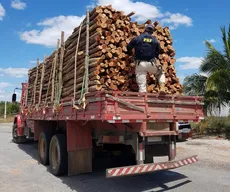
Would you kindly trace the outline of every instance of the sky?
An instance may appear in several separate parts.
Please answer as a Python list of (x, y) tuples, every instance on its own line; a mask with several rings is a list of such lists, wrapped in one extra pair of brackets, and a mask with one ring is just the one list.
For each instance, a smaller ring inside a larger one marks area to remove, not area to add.
[[(44, 54), (49, 55), (53, 52), (57, 40), (60, 36), (62, 29), (65, 33), (65, 40), (71, 34), (73, 29), (81, 22), (85, 15), (87, 8), (91, 9), (97, 5), (102, 5), (111, 4), (115, 9), (124, 11), (127, 14), (133, 11), (136, 13), (132, 18), (133, 21), (144, 22), (149, 19), (153, 21), (159, 21), (161, 25), (170, 27), (171, 33), (174, 41), (173, 46), (176, 51), (176, 56), (177, 61), (175, 65), (177, 71), (177, 75), (182, 82), (185, 76), (190, 74), (199, 72), (199, 67), (206, 52), (204, 40), (210, 41), (218, 50), (222, 50), (223, 46), (221, 40), (220, 26), (224, 26), (228, 27), (230, 18), (229, 8), (230, 4), (230, 0), (222, 0), (220, 4), (215, 0), (204, 1), (198, 0), (189, 1), (181, 0), (176, 0), (172, 1), (168, 0), (141, 0), (137, 1), (133, 0), (72, 0), (65, 1), (48, 0), (41, 0), (37, 1), (31, 0), (0, 0), (0, 41), (1, 45), (0, 58), (0, 100), (11, 100), (11, 96), (15, 87), (21, 87), (21, 82), (27, 81), (28, 69), (36, 65), (36, 58), (43, 60)], [(20, 91), (16, 90), (20, 95)]]

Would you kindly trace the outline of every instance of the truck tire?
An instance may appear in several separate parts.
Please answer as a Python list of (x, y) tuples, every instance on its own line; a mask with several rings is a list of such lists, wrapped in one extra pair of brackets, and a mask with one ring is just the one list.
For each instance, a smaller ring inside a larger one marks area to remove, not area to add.
[(62, 134), (57, 134), (53, 136), (50, 143), (49, 154), (50, 165), (51, 171), (53, 175), (58, 176), (63, 175), (67, 173), (68, 165), (67, 150), (67, 146), (66, 135)]
[(39, 137), (38, 146), (38, 151), (39, 159), (41, 163), (41, 164), (46, 165), (50, 164), (49, 163), (49, 149), (51, 138), (52, 137), (50, 133), (48, 133), (42, 132)]
[(17, 128), (18, 130), (17, 125), (16, 123), (15, 123), (12, 128), (12, 138), (13, 142), (18, 144), (21, 143), (25, 143), (26, 141), (26, 136), (20, 136), (20, 138), (17, 134)]

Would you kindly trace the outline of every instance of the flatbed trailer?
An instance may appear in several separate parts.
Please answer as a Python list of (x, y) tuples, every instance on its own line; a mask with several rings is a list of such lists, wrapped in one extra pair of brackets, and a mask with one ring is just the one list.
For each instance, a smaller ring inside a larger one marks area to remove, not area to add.
[[(12, 133), (13, 141), (17, 143), (25, 143), (29, 137), (38, 142), (38, 153), (40, 162), (45, 165), (50, 165), (51, 171), (54, 175), (60, 175), (64, 174), (73, 175), (92, 172), (92, 163), (97, 153), (105, 152), (113, 156), (119, 155), (119, 166), (106, 169), (106, 178), (130, 175), (141, 174), (168, 169), (172, 169), (197, 162), (198, 158), (196, 155), (179, 160), (175, 160), (176, 154), (176, 137), (178, 133), (175, 126), (176, 122), (196, 122), (203, 119), (203, 104), (202, 97), (171, 95), (162, 95), (150, 93), (126, 92), (99, 92), (89, 93), (85, 95), (85, 108), (78, 107), (71, 98), (62, 100), (57, 107), (47, 106), (43, 108), (29, 107), (26, 105), (24, 95), (27, 88), (27, 84), (23, 82), (22, 86), (21, 111), (14, 119)], [(158, 162), (159, 157), (167, 158), (166, 162)]]

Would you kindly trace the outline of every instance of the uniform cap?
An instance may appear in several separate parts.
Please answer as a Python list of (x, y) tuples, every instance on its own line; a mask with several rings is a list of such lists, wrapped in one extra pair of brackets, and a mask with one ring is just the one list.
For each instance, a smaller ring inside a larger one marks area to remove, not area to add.
[(154, 26), (150, 24), (148, 24), (147, 26), (146, 24), (145, 30), (152, 30), (153, 31), (154, 30)]

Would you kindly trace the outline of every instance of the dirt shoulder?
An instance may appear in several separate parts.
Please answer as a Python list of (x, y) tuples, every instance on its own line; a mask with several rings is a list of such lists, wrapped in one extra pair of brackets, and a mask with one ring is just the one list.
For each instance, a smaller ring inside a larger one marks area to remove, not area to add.
[(0, 117), (0, 123), (9, 123), (13, 122), (14, 116), (9, 116), (5, 119), (2, 117)]
[(184, 156), (197, 155), (198, 155), (198, 157), (201, 162), (210, 166), (221, 167), (229, 167), (230, 171), (230, 167), (225, 165), (229, 165), (230, 159), (230, 142), (229, 140), (221, 139), (215, 139), (211, 138), (209, 139), (205, 138), (207, 139), (191, 139), (187, 141), (177, 143), (177, 158), (183, 158)]

